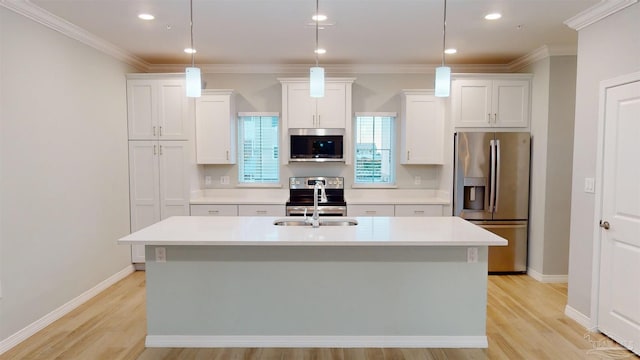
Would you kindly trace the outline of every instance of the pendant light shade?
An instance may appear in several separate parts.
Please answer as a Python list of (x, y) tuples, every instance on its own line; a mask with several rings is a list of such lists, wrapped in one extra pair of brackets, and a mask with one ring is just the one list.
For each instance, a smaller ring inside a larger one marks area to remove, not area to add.
[(441, 66), (436, 68), (435, 75), (435, 96), (440, 97), (446, 97), (450, 96), (451, 71), (450, 67), (445, 66)]
[(310, 96), (315, 98), (324, 97), (325, 89), (325, 83), (324, 68), (318, 66), (318, 22), (320, 21), (318, 16), (319, 14), (319, 0), (316, 0), (316, 11), (314, 15), (315, 25), (316, 26), (315, 33), (316, 39), (315, 41), (316, 45), (315, 50), (316, 58), (316, 63), (315, 67), (310, 67)]
[(444, 0), (443, 30), (442, 55), (442, 65), (436, 68), (435, 75), (435, 91), (434, 93), (436, 97), (450, 97), (451, 71), (450, 67), (445, 66), (446, 33), (446, 0)]
[(324, 83), (324, 68), (320, 67), (310, 67), (310, 97), (323, 97), (325, 88)]
[(201, 97), (201, 72), (199, 68), (195, 67), (187, 67), (185, 71), (186, 75), (186, 97)]
[(201, 95), (202, 82), (201, 79), (201, 72), (199, 68), (195, 67), (195, 53), (193, 43), (193, 2), (194, 1), (190, 0), (190, 30), (191, 50), (192, 48), (191, 57), (191, 67), (187, 67), (185, 70), (186, 78), (186, 97), (200, 97)]

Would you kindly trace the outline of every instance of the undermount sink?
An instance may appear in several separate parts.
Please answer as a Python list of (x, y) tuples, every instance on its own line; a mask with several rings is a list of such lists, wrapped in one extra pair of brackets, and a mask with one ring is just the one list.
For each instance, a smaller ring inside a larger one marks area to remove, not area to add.
[[(353, 219), (345, 218), (319, 218), (319, 226), (354, 226), (358, 224), (357, 220)], [(303, 218), (299, 219), (278, 219), (274, 221), (274, 225), (279, 226), (312, 226), (311, 222), (307, 222)]]

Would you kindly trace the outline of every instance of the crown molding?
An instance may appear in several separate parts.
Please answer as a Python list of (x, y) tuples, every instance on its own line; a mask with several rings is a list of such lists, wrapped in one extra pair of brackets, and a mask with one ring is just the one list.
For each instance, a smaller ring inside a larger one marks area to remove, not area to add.
[(599, 21), (608, 16), (613, 14), (638, 2), (638, 0), (602, 0), (601, 2), (591, 7), (569, 19), (564, 22), (564, 24), (573, 29), (578, 31)]
[(0, 0), (0, 5), (12, 11), (82, 43), (133, 66), (141, 71), (146, 71), (149, 67), (149, 63), (134, 55), (129, 53), (122, 49), (55, 15), (35, 5), (27, 0)]
[(553, 56), (577, 56), (577, 45), (544, 45), (528, 54), (525, 55), (513, 61), (508, 64), (509, 72), (516, 72), (540, 60)]
[[(290, 75), (307, 76), (309, 71), (310, 64), (195, 64), (201, 68), (202, 73), (215, 74), (267, 74)], [(433, 74), (438, 65), (420, 64), (328, 64), (322, 65), (325, 69), (325, 73), (335, 75), (358, 74)], [(489, 65), (450, 65), (453, 72), (470, 72), (499, 73), (510, 71), (508, 65), (496, 64)], [(146, 69), (150, 72), (158, 73), (167, 72), (183, 72), (187, 64), (152, 64)]]

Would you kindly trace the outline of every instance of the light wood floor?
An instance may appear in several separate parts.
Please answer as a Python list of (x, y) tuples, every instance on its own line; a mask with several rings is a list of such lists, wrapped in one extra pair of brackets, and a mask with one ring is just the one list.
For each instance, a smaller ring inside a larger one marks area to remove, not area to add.
[[(256, 360), (279, 359), (352, 359), (356, 360), (475, 359), (605, 359), (604, 354), (592, 350), (594, 345), (585, 337), (587, 330), (563, 315), (566, 299), (567, 284), (542, 284), (525, 275), (489, 276), (487, 333), (489, 341), (489, 349), (297, 349), (261, 348), (203, 349), (172, 349), (144, 348), (146, 326), (145, 303), (145, 272), (135, 272), (77, 309), (4, 354), (0, 356), (0, 360), (17, 359), (85, 359), (89, 360), (100, 359), (116, 360), (125, 359), (153, 360), (172, 359), (247, 359)], [(608, 339), (598, 334), (591, 334), (591, 341)], [(635, 358), (631, 353), (623, 353), (624, 357)]]

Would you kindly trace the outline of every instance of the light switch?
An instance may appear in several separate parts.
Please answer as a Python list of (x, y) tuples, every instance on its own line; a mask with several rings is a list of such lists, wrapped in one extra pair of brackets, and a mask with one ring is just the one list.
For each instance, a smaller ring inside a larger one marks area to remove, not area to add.
[(584, 192), (587, 193), (595, 193), (595, 179), (593, 178), (585, 178), (584, 183)]
[(224, 185), (228, 185), (230, 182), (230, 177), (228, 176), (221, 176), (220, 179), (220, 184)]

